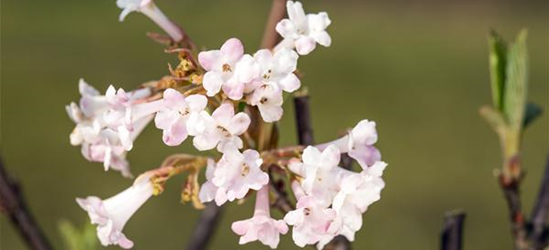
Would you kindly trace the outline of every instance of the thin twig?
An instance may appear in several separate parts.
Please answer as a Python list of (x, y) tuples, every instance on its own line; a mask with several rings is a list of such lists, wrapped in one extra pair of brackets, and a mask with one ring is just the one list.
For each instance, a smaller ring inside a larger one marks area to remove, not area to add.
[(187, 246), (187, 250), (201, 250), (206, 249), (215, 230), (216, 229), (221, 217), (222, 207), (217, 206), (214, 202), (210, 202), (206, 207), (202, 213), (198, 221), (192, 234), (188, 245)]
[(23, 197), (20, 186), (9, 176), (0, 158), (0, 199), (1, 211), (7, 215), (18, 232), (24, 239), (25, 242), (30, 249), (39, 250), (48, 250), (53, 249), (42, 231), (27, 207), (27, 205)]
[(545, 170), (540, 187), (540, 189), (531, 215), (532, 229), (532, 240), (534, 245), (534, 249), (541, 249), (547, 246), (547, 228), (546, 223), (548, 218), (549, 210), (549, 156), (548, 154)]
[[(520, 185), (523, 177), (520, 175), (516, 178), (507, 178), (503, 172), (497, 176), (500, 187), (504, 195), (509, 212), (509, 218), (511, 225), (511, 229), (514, 241), (514, 248), (517, 250), (527, 249), (528, 247), (525, 217), (522, 211), (522, 204), (520, 194)], [(511, 169), (521, 169), (519, 157), (514, 157), (511, 159), (506, 161), (506, 168)]]
[(463, 227), (464, 221), (466, 217), (465, 213), (461, 211), (451, 211), (446, 214), (444, 218), (444, 222), (443, 227), (441, 234), (441, 250), (462, 250), (463, 234)]
[(261, 45), (261, 48), (270, 49), (274, 48), (281, 39), (280, 35), (276, 32), (275, 28), (278, 22), (284, 18), (286, 11), (286, 4), (287, 0), (273, 0), (272, 6), (266, 26)]

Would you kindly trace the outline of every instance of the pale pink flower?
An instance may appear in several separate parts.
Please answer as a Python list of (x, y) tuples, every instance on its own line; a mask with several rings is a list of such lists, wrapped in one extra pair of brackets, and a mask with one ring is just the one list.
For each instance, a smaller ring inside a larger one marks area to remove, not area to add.
[(147, 16), (152, 20), (159, 26), (175, 41), (180, 41), (183, 39), (183, 35), (182, 30), (165, 15), (156, 5), (152, 0), (117, 0), (116, 5), (123, 10), (122, 11), (119, 17), (119, 21), (123, 21), (128, 14), (132, 12), (138, 12), (142, 13)]
[(257, 106), (264, 121), (267, 122), (273, 122), (277, 121), (282, 117), (283, 113), (282, 105), (283, 101), (282, 91), (277, 83), (269, 82), (262, 85), (255, 90), (248, 98), (248, 102), (250, 105)]
[(258, 80), (261, 72), (261, 68), (259, 64), (253, 56), (246, 54), (245, 53), (235, 66), (234, 74), (231, 79), (227, 81), (227, 83), (223, 85), (223, 90), (226, 95), (230, 98), (234, 100), (239, 100), (243, 98), (244, 93), (250, 93), (262, 83)]
[(205, 112), (201, 113), (205, 126), (202, 133), (196, 135), (193, 140), (194, 146), (199, 150), (203, 151), (212, 149), (216, 147), (219, 152), (224, 152), (225, 147), (231, 147), (242, 148), (243, 144), (242, 140), (239, 136), (243, 134), (247, 129), (251, 121), (248, 115), (242, 112), (235, 114), (233, 105), (229, 102), (225, 102), (218, 107), (212, 114), (211, 116)]
[(256, 197), (255, 208), (253, 217), (249, 219), (241, 221), (237, 221), (232, 224), (232, 231), (241, 236), (239, 243), (242, 245), (250, 242), (259, 240), (259, 241), (275, 250), (278, 245), (281, 233), (283, 235), (288, 232), (288, 227), (284, 221), (271, 218), (270, 214), (269, 191), (267, 184), (257, 192)]
[(204, 110), (207, 105), (207, 98), (202, 95), (191, 95), (187, 97), (173, 89), (168, 89), (164, 91), (163, 98), (163, 108), (156, 114), (155, 121), (156, 127), (163, 130), (163, 140), (166, 145), (173, 146), (179, 145), (187, 138), (188, 134), (193, 134), (193, 131), (202, 130), (204, 129), (193, 129), (198, 126), (204, 126), (200, 113)]
[(338, 147), (342, 153), (347, 153), (358, 162), (363, 169), (365, 169), (381, 159), (381, 155), (378, 149), (373, 146), (378, 141), (378, 135), (376, 129), (376, 123), (372, 121), (362, 120), (345, 136), (332, 142), (325, 143), (317, 146), (320, 149), (326, 148), (330, 145), (334, 145)]
[(341, 231), (339, 233), (345, 236), (351, 241), (353, 241), (355, 233), (362, 227), (362, 213), (366, 212), (368, 206), (380, 199), (380, 191), (384, 188), (385, 184), (381, 177), (387, 163), (378, 161), (361, 173), (346, 172), (341, 180), (339, 185), (340, 189), (333, 201), (332, 208), (336, 210), (338, 219), (342, 225)]
[(244, 48), (242, 42), (236, 38), (231, 38), (225, 42), (219, 50), (212, 50), (198, 53), (198, 59), (203, 68), (207, 71), (203, 79), (203, 86), (207, 91), (207, 96), (213, 96), (221, 90), (222, 86), (224, 91), (231, 98), (240, 99), (245, 87), (244, 84), (233, 78), (237, 64), (244, 55)]
[(199, 193), (199, 198), (202, 203), (214, 201), (215, 199), (216, 205), (220, 206), (224, 204), (227, 200), (227, 192), (223, 187), (219, 187), (215, 186), (213, 182), (214, 174), (216, 168), (216, 164), (214, 160), (208, 158), (206, 173), (206, 180), (201, 187)]
[(276, 27), (277, 32), (285, 39), (277, 47), (277, 49), (281, 47), (295, 48), (300, 55), (306, 55), (315, 49), (317, 43), (323, 46), (327, 47), (331, 45), (331, 36), (326, 32), (326, 28), (332, 23), (326, 12), (321, 12), (317, 14), (305, 14), (301, 3), (299, 2), (287, 1), (287, 10), (289, 19), (284, 19), (279, 22)]
[(97, 225), (97, 235), (100, 241), (103, 246), (118, 245), (122, 248), (129, 249), (133, 247), (133, 242), (126, 237), (122, 231), (125, 225), (131, 217), (153, 194), (154, 189), (149, 176), (140, 176), (131, 187), (116, 195), (110, 198), (103, 200), (97, 197), (91, 196), (85, 199), (77, 198), (76, 200), (82, 209), (87, 211), (92, 223)]
[(262, 171), (260, 167), (263, 161), (257, 151), (249, 149), (241, 153), (235, 148), (228, 148), (224, 153), (221, 159), (217, 163), (213, 176), (212, 182), (216, 187), (221, 188), (226, 191), (227, 200), (232, 202), (236, 199), (243, 199), (250, 189), (254, 190), (258, 190), (269, 182), (269, 178), (268, 174)]
[(336, 218), (336, 211), (324, 205), (313, 196), (305, 194), (298, 183), (295, 180), (291, 185), (297, 200), (296, 209), (287, 213), (284, 218), (284, 221), (289, 225), (293, 226), (292, 233), (292, 238), (297, 246), (304, 247), (307, 245), (317, 244), (318, 249), (321, 249), (336, 236), (338, 231), (340, 230), (339, 225), (335, 222)]
[(340, 151), (334, 146), (329, 146), (323, 152), (312, 146), (308, 146), (304, 151), (302, 157), (302, 161), (295, 161), (291, 163), (290, 169), (298, 174), (303, 176), (302, 186), (306, 194), (314, 196), (322, 205), (329, 206), (331, 203), (338, 190), (337, 179), (342, 169), (338, 167), (340, 159)]
[(254, 54), (254, 58), (260, 66), (261, 71), (260, 72), (261, 81), (265, 83), (269, 82), (277, 84), (279, 88), (287, 92), (292, 92), (298, 89), (301, 85), (299, 78), (293, 73), (297, 68), (298, 55), (295, 51), (285, 48), (283, 48), (273, 53), (271, 50), (263, 49), (258, 51)]

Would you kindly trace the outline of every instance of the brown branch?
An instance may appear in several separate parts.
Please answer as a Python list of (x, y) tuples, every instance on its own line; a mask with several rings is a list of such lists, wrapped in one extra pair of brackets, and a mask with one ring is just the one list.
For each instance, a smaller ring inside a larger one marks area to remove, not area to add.
[[(497, 176), (500, 187), (504, 195), (509, 212), (509, 218), (511, 226), (512, 235), (514, 240), (514, 248), (517, 250), (523, 250), (528, 248), (527, 236), (525, 218), (522, 209), (522, 204), (520, 194), (520, 186), (522, 178), (522, 173), (515, 178), (508, 178), (504, 171)], [(519, 157), (515, 157), (505, 161), (505, 169), (521, 169)]]
[(298, 143), (305, 146), (314, 144), (314, 139), (312, 126), (310, 114), (309, 102), (309, 98), (307, 93), (301, 93), (294, 97), (294, 102), (296, 122), (297, 127)]
[(281, 39), (280, 35), (276, 32), (275, 28), (278, 22), (283, 19), (286, 13), (286, 4), (287, 0), (273, 0), (272, 6), (266, 26), (261, 45), (261, 48), (268, 49), (273, 49), (276, 45)]
[(0, 211), (6, 214), (10, 219), (15, 228), (24, 240), (28, 247), (35, 250), (46, 250), (53, 249), (29, 210), (25, 201), (20, 187), (8, 174), (0, 158), (0, 204), (2, 209)]
[(549, 211), (549, 155), (548, 155), (544, 174), (542, 180), (539, 192), (531, 215), (532, 229), (532, 242), (534, 249), (542, 249), (547, 246), (547, 240), (548, 234), (546, 222), (547, 222)]
[(461, 211), (454, 211), (446, 213), (444, 218), (444, 222), (443, 227), (441, 234), (441, 250), (462, 250), (463, 234), (463, 227), (464, 221), (466, 217), (465, 213)]
[(187, 246), (187, 250), (202, 250), (206, 249), (215, 230), (220, 220), (223, 208), (216, 205), (215, 202), (210, 202), (203, 211), (198, 221), (192, 234), (188, 245)]

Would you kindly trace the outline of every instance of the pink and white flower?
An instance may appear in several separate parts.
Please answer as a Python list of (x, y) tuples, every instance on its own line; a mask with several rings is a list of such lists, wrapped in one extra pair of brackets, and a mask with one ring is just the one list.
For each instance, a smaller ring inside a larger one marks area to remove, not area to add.
[(332, 23), (326, 12), (321, 12), (317, 14), (305, 14), (301, 3), (299, 2), (287, 1), (287, 11), (289, 19), (284, 19), (279, 22), (276, 27), (277, 32), (285, 39), (274, 49), (276, 50), (282, 47), (295, 48), (300, 55), (306, 55), (315, 49), (317, 43), (328, 48), (331, 44), (331, 36), (326, 32), (326, 28)]
[[(236, 38), (231, 38), (225, 42), (219, 50), (212, 50), (199, 53), (198, 58), (199, 62), (206, 71), (203, 80), (203, 86), (207, 91), (207, 96), (213, 96), (218, 93), (223, 87), (223, 91), (229, 96), (229, 98), (237, 100), (242, 98), (242, 93), (244, 92), (245, 84), (236, 78), (247, 78), (246, 74), (248, 70), (242, 69), (240, 70), (239, 77), (232, 77), (235, 73), (236, 67), (244, 54), (244, 48), (242, 42)], [(253, 62), (247, 62), (245, 61), (240, 64), (241, 68), (249, 66), (253, 68)]]
[(237, 221), (232, 224), (232, 231), (241, 236), (239, 243), (242, 245), (250, 242), (259, 240), (259, 241), (275, 250), (278, 245), (281, 233), (283, 235), (288, 232), (288, 227), (283, 220), (276, 220), (271, 217), (270, 214), (269, 191), (268, 186), (265, 186), (259, 190), (256, 195), (256, 200), (254, 214), (252, 218), (241, 221)]
[(163, 130), (163, 140), (166, 145), (173, 146), (179, 145), (187, 138), (188, 134), (195, 135), (204, 130), (204, 123), (201, 114), (207, 105), (207, 98), (202, 95), (191, 95), (187, 97), (173, 89), (168, 89), (164, 91), (163, 100), (163, 108), (156, 114), (155, 121), (156, 127)]
[(140, 89), (127, 93), (121, 89), (117, 91), (111, 86), (108, 90), (106, 95), (100, 95), (98, 91), (81, 79), (79, 85), (79, 89), (82, 96), (79, 106), (74, 103), (72, 103), (66, 107), (69, 117), (77, 124), (70, 136), (71, 144), (75, 146), (82, 145), (82, 153), (87, 160), (94, 162), (103, 162), (106, 171), (110, 168), (121, 171), (124, 176), (130, 177), (129, 165), (126, 159), (126, 151), (131, 150), (134, 141), (140, 133), (152, 119), (154, 114), (159, 108), (158, 102), (144, 102), (143, 100), (152, 94), (150, 90), (146, 88)]
[(234, 107), (229, 101), (222, 104), (213, 112), (211, 116), (206, 112), (201, 112), (202, 117), (205, 126), (202, 133), (196, 135), (193, 140), (194, 147), (202, 151), (212, 149), (216, 147), (219, 152), (224, 152), (225, 148), (230, 147), (242, 148), (243, 144), (242, 140), (239, 136), (243, 134), (247, 129), (251, 121), (248, 115), (242, 112), (235, 115)]
[(81, 208), (87, 211), (92, 223), (97, 225), (97, 235), (100, 241), (103, 246), (118, 245), (122, 248), (129, 249), (133, 247), (133, 242), (126, 237), (122, 231), (125, 225), (131, 217), (153, 194), (154, 189), (149, 176), (140, 176), (131, 187), (116, 195), (110, 198), (103, 200), (95, 196), (91, 196), (84, 199), (80, 198), (75, 199)]
[(274, 122), (280, 120), (283, 114), (282, 106), (283, 102), (282, 90), (280, 88), (277, 83), (271, 82), (262, 85), (255, 90), (249, 97), (248, 102), (250, 105), (257, 106), (264, 121), (267, 122)]
[(376, 123), (372, 121), (362, 120), (345, 136), (332, 142), (325, 143), (317, 146), (320, 150), (334, 144), (340, 149), (341, 153), (347, 153), (358, 162), (364, 170), (376, 162), (381, 160), (381, 153), (377, 148), (373, 146), (378, 141), (378, 135), (376, 129)]
[(245, 150), (242, 154), (235, 148), (231, 147), (226, 150), (221, 158), (218, 162), (213, 173), (213, 177), (211, 181), (215, 186), (225, 191), (227, 200), (232, 202), (236, 199), (242, 199), (247, 194), (249, 190), (258, 190), (269, 182), (269, 178), (268, 174), (262, 171), (260, 167), (263, 162), (258, 152), (251, 149)]
[(324, 205), (317, 200), (315, 196), (307, 195), (304, 192), (301, 188), (300, 184), (295, 181), (291, 185), (297, 200), (296, 210), (290, 211), (285, 215), (284, 220), (287, 224), (293, 226), (292, 233), (292, 237), (296, 245), (300, 247), (304, 247), (307, 245), (317, 244), (317, 248), (321, 249), (336, 236), (340, 228), (336, 221), (337, 214), (335, 210)]
[(330, 205), (338, 190), (338, 177), (342, 169), (338, 167), (340, 159), (340, 153), (336, 146), (328, 146), (323, 152), (312, 146), (308, 146), (304, 151), (302, 157), (302, 161), (295, 161), (290, 164), (290, 169), (303, 177), (302, 186), (305, 194), (313, 196), (317, 199), (320, 204), (326, 207)]
[(263, 49), (258, 51), (253, 55), (260, 67), (260, 80), (265, 83), (271, 82), (277, 84), (279, 88), (287, 92), (292, 92), (298, 89), (301, 85), (299, 78), (293, 73), (297, 68), (298, 54), (294, 51), (286, 48), (282, 48), (273, 53), (271, 50)]
[(142, 13), (147, 16), (163, 29), (175, 42), (183, 40), (183, 34), (180, 28), (167, 17), (156, 5), (152, 0), (117, 0), (116, 5), (122, 9), (119, 19), (122, 22), (129, 13), (134, 12), (138, 12)]
[(339, 233), (347, 237), (350, 241), (354, 240), (355, 233), (362, 227), (362, 213), (366, 212), (368, 206), (380, 199), (380, 191), (384, 188), (385, 184), (381, 177), (387, 163), (378, 161), (360, 173), (349, 172), (341, 180), (340, 189), (333, 201), (332, 208), (337, 211), (337, 220), (341, 223), (342, 227)]
[(213, 182), (215, 169), (216, 169), (216, 164), (214, 160), (208, 159), (207, 163), (206, 176), (206, 180), (201, 187), (199, 193), (199, 200), (203, 203), (210, 202), (215, 200), (216, 205), (220, 206), (224, 204), (227, 200), (227, 192), (223, 187), (219, 187), (215, 186)]

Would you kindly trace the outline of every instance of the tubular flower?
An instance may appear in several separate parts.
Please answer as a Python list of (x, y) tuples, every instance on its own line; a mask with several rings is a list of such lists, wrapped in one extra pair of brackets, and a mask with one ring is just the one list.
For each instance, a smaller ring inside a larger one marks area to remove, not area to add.
[(117, 0), (116, 4), (122, 11), (119, 17), (119, 21), (123, 21), (128, 14), (132, 12), (138, 12), (142, 13), (148, 17), (152, 20), (166, 32), (173, 40), (177, 42), (183, 40), (183, 34), (180, 28), (167, 17), (156, 5), (152, 0)]
[(110, 198), (103, 200), (97, 197), (91, 196), (84, 199), (80, 198), (75, 199), (81, 208), (87, 211), (92, 223), (97, 225), (97, 235), (100, 241), (103, 246), (118, 245), (125, 249), (133, 248), (133, 242), (126, 237), (122, 231), (125, 225), (131, 217), (153, 194), (154, 189), (149, 176), (144, 175), (138, 178), (131, 187), (116, 195)]
[(259, 190), (256, 195), (256, 200), (254, 214), (252, 218), (241, 221), (237, 221), (232, 224), (232, 231), (241, 236), (240, 239), (239, 244), (245, 244), (250, 242), (259, 240), (259, 241), (275, 250), (278, 245), (281, 234), (286, 234), (289, 228), (283, 220), (276, 220), (270, 217), (269, 189), (268, 186), (265, 186)]

